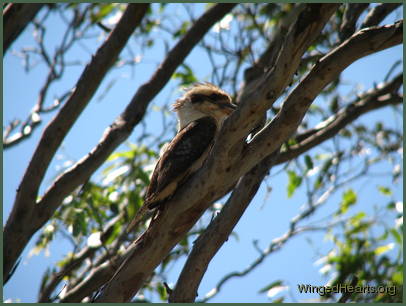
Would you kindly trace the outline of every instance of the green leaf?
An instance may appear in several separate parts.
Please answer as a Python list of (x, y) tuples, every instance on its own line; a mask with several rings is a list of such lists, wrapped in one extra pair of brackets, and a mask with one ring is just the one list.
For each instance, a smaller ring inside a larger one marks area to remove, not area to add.
[(314, 188), (317, 189), (319, 189), (322, 185), (323, 181), (322, 183), (322, 177), (319, 176), (316, 180), (314, 184)]
[(85, 213), (82, 211), (81, 211), (76, 214), (72, 227), (73, 225), (73, 236), (76, 237), (80, 235), (78, 234), (82, 234), (86, 235), (87, 233), (87, 227)]
[(377, 247), (374, 251), (375, 255), (380, 255), (389, 251), (394, 247), (393, 243), (388, 244), (383, 246)]
[(391, 201), (391, 202), (387, 204), (386, 208), (390, 210), (392, 210), (396, 209), (396, 205), (395, 202)]
[(117, 152), (110, 155), (107, 159), (107, 161), (112, 161), (121, 157), (125, 158), (126, 159), (133, 159), (135, 155), (135, 150), (131, 150), (129, 151), (121, 152)]
[(361, 125), (359, 125), (355, 127), (355, 131), (359, 134), (367, 133), (366, 132), (367, 130), (365, 126)]
[(121, 224), (119, 223), (115, 223), (111, 230), (109, 232), (107, 237), (103, 237), (102, 242), (106, 245), (108, 245), (112, 243), (118, 236), (121, 232)]
[(302, 177), (298, 176), (294, 171), (290, 170), (287, 171), (288, 176), (288, 180), (287, 193), (288, 197), (290, 198), (298, 187), (301, 185), (302, 181)]
[(364, 232), (364, 233), (369, 231), (371, 227), (371, 222), (361, 222), (357, 224), (345, 234), (349, 237), (355, 234), (359, 233)]
[(148, 47), (152, 47), (154, 44), (154, 40), (150, 39), (149, 38), (146, 42), (146, 46)]
[(395, 229), (393, 228), (389, 230), (392, 235), (394, 238), (397, 244), (402, 245), (402, 235)]
[[(324, 176), (328, 174), (328, 171), (333, 164), (333, 157), (328, 157), (328, 159), (324, 162), (319, 175), (316, 180), (314, 184), (315, 189), (316, 189), (320, 188), (323, 184), (323, 180)], [(317, 155), (319, 156), (316, 156), (316, 159), (323, 159), (328, 156)], [(327, 155), (330, 156), (332, 155)]]
[(176, 38), (180, 36), (185, 34), (186, 33), (188, 28), (189, 28), (189, 23), (188, 21), (184, 21), (179, 29), (180, 30), (178, 30), (173, 34), (174, 38)]
[(312, 159), (309, 155), (305, 155), (305, 163), (308, 170), (310, 170), (314, 168), (314, 165)]
[(182, 71), (177, 71), (177, 72), (173, 74), (172, 78), (181, 80), (181, 85), (185, 86), (189, 85), (198, 81), (194, 74), (192, 69), (186, 64), (182, 64), (181, 69), (182, 67)]
[(346, 129), (343, 129), (340, 131), (340, 135), (347, 138), (351, 138), (352, 136), (352, 134), (350, 130)]
[(143, 32), (148, 33), (150, 33), (152, 30), (156, 25), (157, 24), (155, 20), (147, 19), (143, 27)]
[(324, 163), (322, 168), (321, 171), (323, 174), (327, 173), (327, 172), (332, 165), (333, 163), (333, 159), (332, 157), (330, 158)]
[(163, 12), (165, 7), (168, 3), (159, 3), (159, 12), (162, 13)]
[(319, 153), (321, 154), (316, 154), (315, 157), (317, 160), (327, 160), (325, 159), (330, 160), (332, 157), (331, 158), (332, 154), (328, 153)]
[(389, 235), (389, 231), (387, 230), (385, 230), (380, 236), (375, 239), (382, 241), (383, 241), (387, 239)]
[(360, 212), (358, 213), (351, 218), (352, 219), (350, 220), (359, 221), (364, 218), (366, 217), (366, 213), (364, 212)]
[(399, 284), (403, 284), (403, 273), (402, 273), (398, 271), (396, 272), (392, 275), (392, 279), (394, 283)]
[(48, 267), (45, 272), (42, 278), (40, 286), (40, 290), (42, 291), (45, 287), (45, 286), (48, 282), (49, 278), (51, 274), (51, 271), (49, 267)]
[(382, 186), (378, 186), (378, 190), (384, 195), (388, 196), (392, 195), (392, 192), (390, 188)]
[(349, 189), (343, 193), (342, 200), (340, 204), (340, 210), (339, 214), (343, 214), (347, 212), (348, 208), (356, 203), (357, 199), (357, 195), (356, 194), (352, 189)]
[(147, 173), (140, 168), (136, 169), (138, 170), (137, 173), (137, 177), (141, 179), (142, 182), (146, 185), (148, 185), (150, 181), (149, 176)]
[(56, 267), (57, 265), (59, 268), (63, 268), (66, 264), (70, 263), (74, 257), (74, 254), (71, 252), (69, 252), (64, 258), (56, 263)]
[(116, 6), (116, 4), (100, 4), (99, 7), (99, 11), (96, 13), (92, 13), (91, 15), (91, 19), (92, 23), (96, 23), (100, 21), (105, 17), (112, 12), (112, 11)]
[(287, 145), (288, 147), (296, 145), (297, 143), (296, 139), (292, 138), (290, 138), (287, 143)]
[(336, 96), (334, 97), (333, 97), (332, 101), (329, 106), (330, 110), (332, 113), (336, 113), (338, 111), (339, 107), (339, 98), (340, 97)]
[(160, 282), (157, 287), (157, 290), (161, 300), (166, 300), (167, 298), (167, 294), (166, 289)]
[(283, 285), (283, 282), (280, 280), (276, 281), (275, 281), (268, 285), (262, 288), (258, 291), (258, 293), (262, 293), (266, 292), (272, 288), (275, 287)]
[(119, 214), (119, 208), (117, 203), (111, 203), (110, 205), (110, 209), (114, 214), (115, 215)]
[(180, 245), (184, 247), (188, 247), (188, 239), (186, 235), (179, 243), (179, 245)]
[[(353, 216), (349, 219), (349, 223), (354, 227), (358, 227), (361, 223), (361, 221), (364, 217), (365, 219), (366, 213), (364, 212), (359, 212), (359, 213)], [(338, 214), (340, 214), (339, 212)]]
[(143, 201), (138, 192), (134, 191), (131, 191), (129, 195), (129, 199), (130, 205), (127, 205), (126, 207), (129, 218), (132, 218), (139, 209), (143, 203)]

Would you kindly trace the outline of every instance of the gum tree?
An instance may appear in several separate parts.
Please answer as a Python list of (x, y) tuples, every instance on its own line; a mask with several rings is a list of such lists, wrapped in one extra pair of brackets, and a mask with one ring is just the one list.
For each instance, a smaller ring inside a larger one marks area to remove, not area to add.
[[(176, 302), (195, 301), (200, 283), (211, 260), (231, 234), (262, 184), (272, 184), (276, 177), (269, 174), (275, 169), (289, 178), (287, 186), (273, 186), (286, 189), (289, 197), (300, 192), (306, 195), (306, 205), (290, 223), (286, 233), (273, 241), (247, 269), (226, 275), (202, 301), (210, 301), (232, 277), (241, 277), (260, 267), (265, 258), (282, 248), (291, 238), (305, 232), (322, 231), (330, 237), (336, 246), (325, 261), (338, 272), (333, 282), (360, 284), (364, 281), (391, 284), (401, 288), (403, 281), (401, 275), (402, 255), (393, 258), (382, 255), (389, 240), (394, 240), (401, 250), (401, 228), (386, 225), (382, 236), (368, 236), (372, 227), (377, 227), (378, 216), (367, 216), (362, 210), (351, 216), (346, 215), (349, 207), (356, 206), (358, 193), (350, 185), (368, 176), (383, 162), (389, 171), (388, 185), (399, 180), (401, 171), (398, 165), (402, 146), (402, 131), (380, 119), (367, 126), (359, 119), (372, 112), (390, 108), (401, 119), (403, 73), (399, 70), (401, 53), (373, 87), (344, 96), (340, 89), (342, 71), (358, 60), (402, 43), (403, 20), (382, 24), (387, 16), (399, 11), (400, 4), (380, 4), (373, 7), (367, 4), (215, 4), (197, 8), (195, 4), (56, 4), (51, 5), (11, 4), (3, 7), (5, 57), (10, 56), (13, 42), (28, 24), (34, 30), (36, 46), (13, 53), (23, 58), (27, 71), (31, 71), (33, 57), (49, 69), (31, 112), (25, 120), (15, 120), (4, 126), (3, 147), (12, 152), (18, 143), (31, 140), (37, 128), (42, 131), (16, 193), (12, 211), (4, 228), (4, 280), (8, 280), (18, 268), (19, 256), (35, 233), (42, 232), (36, 243), (36, 251), (46, 248), (62, 232), (72, 244), (72, 252), (43, 275), (38, 302), (76, 302), (93, 300), (99, 302), (129, 302), (139, 293), (150, 291), (159, 293), (161, 299)], [(135, 232), (127, 233), (124, 229), (142, 203), (142, 195), (149, 182), (150, 166), (157, 158), (159, 149), (173, 135), (175, 122), (166, 119), (167, 105), (157, 110), (162, 116), (162, 134), (148, 134), (150, 105), (167, 84), (176, 87), (188, 85), (199, 80), (208, 80), (230, 92), (238, 108), (223, 125), (222, 131), (203, 167), (185, 182), (152, 225), (142, 224)], [(133, 49), (142, 55), (153, 51), (162, 40), (166, 49), (154, 72), (145, 78), (143, 84), (133, 89), (132, 97), (117, 118), (112, 118), (99, 140), (88, 153), (58, 174), (43, 193), (38, 192), (50, 165), (66, 136), (90, 103), (107, 74), (127, 65), (142, 73), (143, 59), (134, 55)], [(69, 53), (71, 49), (101, 35), (105, 38), (93, 49), (74, 86), (59, 94), (51, 104), (49, 94), (55, 83), (63, 82), (71, 63)], [(315, 224), (309, 221), (334, 193), (342, 192), (342, 200), (337, 205), (332, 220)], [(65, 31), (54, 51), (47, 47), (48, 19), (56, 16), (64, 21)], [(324, 296), (332, 301), (400, 301), (402, 296)], [(169, 265), (184, 257), (188, 257), (175, 286), (171, 289), (165, 281)], [(186, 57), (198, 51), (211, 65), (209, 75), (202, 75)], [(116, 150), (135, 130), (139, 131), (126, 152)], [(262, 293), (282, 286), (283, 281), (276, 281), (263, 288)], [(202, 222), (202, 214), (217, 211), (211, 222)], [(396, 202), (391, 201), (385, 208), (388, 214), (395, 215)], [(93, 179), (92, 174), (103, 167), (102, 180)], [(386, 195), (393, 194), (390, 188), (380, 186), (378, 191)], [(48, 112), (54, 116), (48, 123), (42, 119)], [(380, 264), (385, 264), (385, 272), (375, 268)], [(182, 9), (185, 13), (173, 15), (175, 9)]]

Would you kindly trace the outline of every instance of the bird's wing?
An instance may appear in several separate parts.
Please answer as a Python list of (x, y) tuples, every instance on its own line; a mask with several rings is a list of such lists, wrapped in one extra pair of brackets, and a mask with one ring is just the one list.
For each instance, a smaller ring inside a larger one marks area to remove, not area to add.
[(131, 231), (142, 219), (149, 209), (155, 208), (159, 202), (165, 199), (175, 191), (179, 182), (186, 176), (192, 172), (196, 171), (204, 160), (214, 141), (217, 128), (215, 119), (208, 117), (204, 117), (190, 123), (179, 132), (169, 144), (155, 167), (151, 180), (146, 192), (144, 204), (137, 212), (126, 231)]
[[(160, 193), (170, 193), (171, 190), (164, 192), (172, 184), (175, 189), (178, 182), (187, 175), (196, 170), (196, 165), (204, 154), (208, 152), (213, 143), (217, 128), (216, 121), (210, 117), (204, 117), (190, 123), (177, 134), (167, 147), (163, 155), (159, 160), (152, 176), (150, 184), (146, 192), (145, 199), (148, 205), (157, 200), (161, 200), (167, 196), (164, 194), (160, 195)], [(201, 166), (197, 164), (197, 169)]]

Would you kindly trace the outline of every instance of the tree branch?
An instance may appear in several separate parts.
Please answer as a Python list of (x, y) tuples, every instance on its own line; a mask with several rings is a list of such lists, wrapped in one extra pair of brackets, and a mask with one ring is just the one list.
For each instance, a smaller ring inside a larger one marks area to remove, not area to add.
[(245, 139), (255, 126), (261, 117), (273, 104), (282, 92), (290, 82), (300, 63), (303, 54), (318, 36), (333, 13), (338, 6), (337, 4), (307, 4), (305, 8), (301, 11), (297, 20), (290, 28), (288, 32), (284, 37), (284, 43), (272, 67), (268, 67), (261, 78), (246, 85), (237, 102), (240, 107), (225, 121), (223, 129), (224, 133), (219, 137), (218, 141), (213, 149), (214, 154), (219, 161), (219, 165), (225, 163), (225, 159), (230, 158), (233, 154), (226, 157), (232, 147), (237, 143), (242, 144), (241, 140)]
[[(204, 167), (189, 180), (166, 205), (144, 235), (130, 246), (126, 253), (130, 255), (120, 257), (120, 261), (126, 258), (123, 266), (117, 271), (112, 264), (102, 271), (108, 271), (95, 284), (100, 285), (116, 271), (113, 278), (105, 287), (96, 301), (129, 301), (162, 259), (193, 225), (211, 203), (232, 187), (240, 176), (241, 190), (236, 188), (223, 209), (233, 216), (225, 228), (221, 228), (220, 216), (224, 217), (223, 211), (208, 228), (208, 232), (214, 228), (221, 232), (219, 239), (207, 246), (211, 251), (205, 254), (204, 262), (195, 261), (195, 266), (202, 270), (200, 275), (195, 274), (186, 299), (194, 299), (199, 282), (211, 258), (228, 236), (221, 231), (232, 230), (265, 175), (253, 166), (262, 164), (272, 152), (279, 152), (280, 145), (288, 139), (296, 130), (313, 99), (333, 77), (358, 58), (387, 47), (387, 39), (394, 43), (394, 32), (381, 37), (380, 41), (386, 47), (378, 46), (378, 40), (369, 36), (370, 49), (369, 53), (352, 41), (354, 37), (370, 30), (360, 31), (337, 48), (322, 58), (309, 74), (289, 96), (273, 121), (259, 133), (248, 145), (245, 141), (247, 135), (280, 95), (295, 70), (303, 54), (307, 49), (305, 45), (318, 35), (324, 25), (311, 25), (317, 10), (306, 6), (301, 17), (284, 35), (279, 50), (271, 56), (272, 60), (259, 77), (246, 87), (238, 99), (240, 107), (226, 123), (219, 140)], [(124, 112), (107, 130), (99, 144), (84, 158), (58, 178), (34, 208), (36, 194), (26, 194), (26, 199), (35, 199), (31, 202), (23, 203), (28, 206), (27, 212), (20, 211), (20, 222), (29, 220), (27, 216), (32, 216), (34, 223), (28, 231), (49, 218), (59, 206), (63, 198), (88, 178), (101, 164), (105, 159), (131, 132), (134, 127), (143, 117), (149, 102), (166, 83), (172, 72), (168, 73), (171, 68), (176, 69), (176, 63), (185, 60), (174, 57), (191, 52), (185, 49), (170, 54), (148, 83), (142, 85)], [(286, 155), (297, 149), (296, 155), (284, 158), (293, 158), (298, 155), (336, 134), (342, 127), (366, 112), (386, 105), (400, 103), (401, 96), (390, 93), (386, 95), (382, 93), (373, 100), (369, 94), (339, 112), (321, 128), (316, 128), (303, 136), (297, 146), (290, 146), (288, 151), (281, 153)], [(338, 58), (352, 55), (340, 47), (348, 43), (360, 56), (345, 63), (338, 61), (338, 68), (336, 72), (331, 56), (340, 51)], [(88, 287), (93, 275), (80, 283), (89, 295), (95, 287)], [(231, 205), (233, 194), (241, 196), (238, 206)], [(248, 165), (238, 167), (243, 159)], [(274, 135), (277, 135), (275, 143), (269, 144), (270, 139), (274, 140)], [(248, 188), (241, 183), (244, 181), (253, 188)], [(318, 8), (319, 18), (324, 9)], [(327, 12), (321, 19), (328, 20)], [(258, 175), (248, 179), (257, 170)], [(196, 243), (205, 239), (202, 235)], [(292, 68), (285, 65), (292, 62)], [(247, 117), (241, 116), (244, 111)], [(22, 227), (14, 227), (21, 231)], [(261, 159), (261, 149), (264, 154)], [(246, 131), (240, 132), (239, 128)]]
[[(194, 243), (193, 249), (189, 255), (174, 289), (169, 297), (169, 302), (194, 302), (197, 295), (197, 289), (207, 269), (208, 265), (213, 257), (228, 238), (233, 229), (256, 193), (263, 179), (268, 172), (275, 158), (275, 154), (274, 156), (266, 158), (241, 178), (221, 211)], [(263, 75), (267, 68), (273, 66), (281, 48), (282, 48), (285, 36), (289, 30), (288, 26), (296, 22), (298, 15), (306, 8), (305, 4), (297, 4), (289, 13), (286, 17), (282, 19), (275, 30), (268, 47), (255, 64), (244, 72), (245, 80), (245, 84), (252, 82)], [(261, 120), (260, 126), (256, 130), (262, 128), (265, 121)]]
[(340, 41), (343, 41), (349, 37), (355, 32), (356, 28), (356, 23), (359, 17), (366, 9), (369, 5), (369, 3), (347, 3), (345, 7), (344, 15), (340, 29), (338, 33), (339, 35)]
[(273, 154), (262, 161), (241, 178), (221, 211), (194, 243), (193, 248), (184, 266), (174, 289), (169, 298), (169, 302), (174, 303), (194, 302), (197, 295), (197, 290), (211, 260), (221, 247), (226, 241), (258, 190), (263, 179), (266, 176), (275, 160), (277, 154)]
[[(276, 118), (278, 123), (276, 130), (284, 136), (275, 135), (269, 136), (267, 127), (262, 131), (259, 138), (255, 137), (248, 148), (244, 151), (232, 168), (231, 161), (234, 157), (235, 151), (228, 156), (230, 160), (224, 159), (219, 159), (217, 155), (224, 146), (220, 140), (232, 134), (231, 138), (239, 135), (238, 128), (250, 130), (247, 124), (240, 116), (249, 109), (248, 105), (252, 102), (255, 107), (262, 108), (257, 99), (260, 95), (257, 90), (243, 96), (248, 101), (242, 101), (241, 106), (225, 123), (221, 134), (204, 166), (179, 189), (172, 199), (168, 201), (158, 216), (144, 234), (131, 247), (133, 251), (110, 281), (97, 299), (98, 302), (120, 301), (128, 301), (141, 287), (145, 280), (164, 257), (185, 234), (201, 216), (210, 203), (221, 196), (234, 184), (234, 180), (248, 171), (257, 163), (271, 153), (287, 139), (296, 129), (311, 102), (327, 83), (334, 79), (334, 76), (358, 58), (400, 43), (402, 35), (402, 22), (392, 25), (360, 31), (322, 59), (296, 89), (292, 93)], [(299, 40), (305, 39), (308, 30), (303, 22), (307, 19), (298, 18), (301, 24), (297, 28), (305, 31), (294, 32), (290, 35), (303, 34), (305, 38), (300, 36)], [(298, 63), (295, 57), (300, 58), (302, 54), (294, 53), (288, 53), (283, 55), (293, 63)], [(274, 67), (272, 71), (282, 78), (286, 75), (277, 72), (285, 69)], [(308, 93), (305, 97), (304, 102), (298, 96), (299, 92), (301, 95)], [(290, 43), (293, 38), (288, 35), (286, 44)], [(272, 74), (267, 74), (265, 79), (270, 81)], [(256, 118), (253, 114), (247, 113), (248, 118)], [(233, 130), (229, 129), (235, 124), (240, 124)], [(276, 84), (281, 85), (281, 80), (275, 80)], [(320, 16), (321, 9), (316, 17), (318, 21)], [(313, 19), (309, 18), (307, 22), (311, 24)], [(298, 49), (291, 47), (287, 47), (292, 51)], [(268, 148), (269, 139), (273, 140)], [(228, 144), (233, 140), (225, 140)], [(313, 17), (316, 12), (307, 17)], [(281, 117), (286, 121), (280, 122)], [(285, 63), (284, 59), (278, 63)], [(288, 108), (290, 117), (286, 113)], [(302, 46), (303, 52), (307, 49)], [(312, 31), (312, 35), (318, 36)]]
[(338, 113), (317, 125), (321, 128), (316, 128), (310, 131), (303, 133), (310, 136), (305, 137), (297, 136), (301, 139), (300, 143), (290, 146), (288, 150), (280, 153), (276, 160), (276, 164), (284, 163), (295, 158), (305, 152), (315, 147), (321, 143), (335, 136), (342, 129), (349, 124), (357, 119), (362, 115), (374, 110), (390, 105), (394, 105), (402, 103), (403, 97), (396, 93), (396, 92), (403, 83), (403, 74), (400, 74), (391, 81), (382, 85), (380, 88), (373, 89), (362, 95), (361, 99), (358, 99), (350, 104), (346, 107), (337, 112)]
[[(85, 279), (68, 291), (66, 295), (61, 298), (60, 303), (76, 303), (81, 302), (83, 298), (91, 296), (97, 289), (102, 287), (108, 279), (110, 279), (117, 269), (117, 265), (118, 267), (128, 255), (131, 250), (127, 250), (125, 253), (116, 255), (108, 262), (106, 262), (91, 271), (90, 272)], [(112, 266), (111, 262), (116, 263)]]
[[(40, 291), (38, 301), (40, 303), (47, 303), (52, 302), (51, 297), (52, 293), (65, 276), (69, 276), (74, 270), (80, 267), (83, 262), (87, 259), (92, 257), (102, 246), (98, 247), (92, 247), (86, 246), (81, 250), (70, 258), (69, 262), (64, 265), (59, 271), (52, 273), (47, 282), (44, 286)], [(100, 241), (104, 244), (114, 228), (115, 224), (123, 217), (123, 212), (111, 220), (105, 227), (100, 237)]]
[[(230, 162), (226, 161), (225, 165), (220, 164), (224, 160), (217, 155), (224, 147), (224, 143), (219, 144), (223, 134), (216, 143), (211, 155), (201, 169), (187, 181), (165, 205), (158, 216), (144, 234), (130, 247), (133, 251), (96, 299), (97, 302), (122, 302), (129, 301), (141, 287), (146, 279), (166, 255), (196, 222), (213, 200), (219, 197), (235, 183), (235, 179), (244, 174), (243, 172), (236, 176), (224, 169)], [(262, 114), (260, 110), (266, 111), (266, 107), (277, 98), (274, 96), (265, 102), (266, 106), (262, 105), (260, 97), (266, 97), (269, 92), (269, 84), (276, 94), (282, 91), (284, 86), (293, 74), (303, 54), (307, 48), (318, 35), (337, 6), (333, 4), (323, 4), (321, 5), (308, 5), (289, 32), (284, 48), (288, 53), (278, 57), (277, 63), (262, 83), (263, 87), (260, 94), (256, 91), (250, 91), (251, 95), (243, 95), (250, 102), (242, 100), (241, 106), (225, 123), (225, 132), (234, 134), (230, 137), (236, 142), (245, 136), (237, 137), (240, 133), (239, 128), (248, 133), (253, 128), (248, 125), (254, 125)], [(221, 184), (213, 185), (217, 180), (221, 180)], [(255, 119), (251, 123), (249, 119)], [(256, 115), (254, 110), (259, 111)], [(230, 141), (226, 140), (228, 146)]]
[(240, 218), (256, 192), (261, 182), (273, 164), (279, 164), (291, 160), (304, 152), (326, 140), (331, 138), (347, 125), (358, 118), (363, 114), (393, 104), (398, 104), (402, 102), (402, 97), (394, 93), (402, 86), (403, 74), (396, 77), (390, 82), (384, 84), (375, 89), (371, 90), (364, 94), (362, 99), (358, 99), (340, 111), (332, 118), (328, 119), (320, 125), (324, 127), (313, 133), (300, 144), (290, 147), (289, 151), (280, 153), (272, 159), (268, 157), (249, 172), (240, 180), (221, 212), (210, 224), (202, 235), (195, 241), (194, 246), (183, 268), (175, 288), (169, 299), (170, 302), (194, 302), (200, 282), (211, 260), (226, 240)]
[(324, 227), (306, 226), (298, 226), (299, 223), (308, 218), (316, 212), (318, 208), (322, 206), (327, 200), (339, 187), (343, 186), (365, 174), (365, 169), (361, 169), (363, 170), (342, 182), (335, 183), (334, 186), (329, 187), (314, 203), (309, 202), (306, 206), (306, 209), (301, 212), (290, 220), (289, 229), (281, 236), (272, 240), (266, 249), (262, 251), (260, 255), (244, 269), (241, 271), (232, 272), (224, 276), (218, 283), (202, 300), (196, 301), (205, 303), (219, 293), (224, 284), (234, 277), (243, 277), (254, 270), (270, 255), (278, 251), (292, 238), (304, 232), (319, 230), (323, 230), (326, 228), (330, 228), (336, 224), (334, 223)]
[[(18, 257), (33, 234), (47, 221), (54, 211), (51, 205), (36, 205), (35, 203), (40, 185), (51, 160), (66, 135), (95, 92), (108, 70), (113, 64), (132, 33), (140, 22), (146, 11), (148, 5), (130, 4), (114, 30), (92, 58), (91, 62), (86, 67), (77, 83), (75, 88), (68, 100), (56, 116), (45, 129), (38, 145), (28, 166), (18, 189), (14, 205), (4, 230), (4, 269), (3, 274), (5, 279), (11, 270)], [(60, 203), (52, 203), (54, 208)]]
[(401, 5), (401, 3), (381, 3), (374, 7), (368, 14), (360, 27), (363, 28), (374, 26), (378, 26), (377, 25), (384, 20), (384, 18)]
[(274, 31), (273, 29), (273, 34), (266, 50), (262, 54), (258, 60), (250, 67), (245, 70), (244, 73), (245, 84), (249, 83), (262, 76), (266, 70), (273, 66), (280, 51), (283, 45), (285, 36), (288, 32), (289, 28), (297, 19), (299, 15), (307, 6), (303, 3), (298, 3), (279, 23)]
[(3, 34), (3, 58), (6, 53), (8, 49), (14, 41), (22, 32), (28, 24), (35, 16), (44, 5), (43, 3), (9, 3), (6, 7), (3, 14), (3, 27), (4, 25)]
[[(306, 8), (306, 4), (302, 3), (298, 3), (284, 18), (283, 17), (273, 31), (273, 34), (267, 48), (253, 65), (244, 71), (244, 82), (242, 87), (239, 92), (239, 96), (236, 100), (240, 100), (240, 96), (244, 91), (246, 87), (251, 88), (258, 80), (269, 68), (274, 66), (281, 49), (283, 45), (290, 26), (296, 22), (299, 15)], [(266, 114), (265, 112), (258, 121), (251, 133), (254, 134), (262, 128), (266, 122)]]
[(55, 181), (51, 187), (46, 192), (39, 204), (46, 209), (48, 215), (52, 214), (62, 200), (79, 185), (85, 182), (92, 173), (101, 165), (117, 146), (123, 142), (130, 134), (135, 125), (143, 118), (147, 106), (154, 97), (163, 87), (170, 78), (172, 74), (202, 37), (211, 27), (214, 23), (220, 19), (236, 5), (234, 4), (219, 4), (207, 11), (194, 25), (190, 30), (174, 47), (169, 53), (167, 57), (149, 81), (141, 86), (125, 110), (105, 132), (99, 143), (88, 155), (84, 157), (59, 177)]
[[(11, 124), (10, 127), (3, 136), (3, 148), (6, 149), (16, 145), (31, 136), (35, 130), (39, 127), (42, 120), (41, 118), (41, 114), (49, 112), (59, 107), (63, 101), (67, 99), (71, 92), (69, 91), (62, 95), (59, 99), (55, 99), (54, 103), (50, 106), (46, 108), (44, 106), (48, 92), (53, 82), (61, 78), (65, 67), (64, 56), (68, 50), (72, 47), (74, 42), (82, 35), (78, 33), (78, 28), (73, 25), (78, 21), (75, 13), (62, 36), (63, 37), (61, 43), (55, 51), (54, 56), (50, 57), (45, 47), (44, 40), (46, 29), (41, 23), (35, 21), (33, 22), (35, 29), (38, 33), (35, 39), (38, 45), (38, 52), (48, 66), (48, 72), (44, 83), (39, 91), (37, 101), (27, 119), (20, 124), (20, 131), (15, 133), (9, 137), (10, 132), (18, 126)], [(68, 41), (68, 34), (72, 31), (71, 39)], [(59, 72), (56, 66), (60, 66)]]
[(403, 21), (390, 25), (364, 29), (358, 32), (344, 42), (321, 59), (313, 68), (300, 84), (292, 91), (285, 101), (281, 109), (271, 122), (259, 133), (255, 136), (243, 154), (244, 160), (244, 166), (252, 166), (248, 159), (260, 160), (278, 148), (281, 143), (290, 137), (296, 130), (307, 110), (317, 95), (325, 86), (336, 78), (345, 68), (358, 59), (398, 44), (402, 42), (402, 31)]
[(166, 58), (148, 82), (141, 86), (125, 110), (107, 130), (99, 144), (90, 152), (88, 156), (84, 157), (75, 165), (60, 176), (46, 192), (42, 199), (38, 202), (38, 213), (41, 222), (38, 222), (39, 226), (43, 225), (52, 214), (66, 196), (78, 186), (87, 180), (90, 175), (102, 164), (115, 148), (127, 138), (136, 124), (143, 118), (147, 105), (169, 80), (171, 76), (176, 69), (184, 60), (193, 48), (214, 24), (227, 14), (236, 4), (219, 4), (214, 6), (202, 15), (195, 23), (187, 33), (174, 47), (168, 54)]
[[(346, 303), (354, 293), (351, 291), (345, 291), (337, 302), (338, 303)], [(358, 278), (356, 275), (353, 275), (353, 277), (351, 281), (350, 286), (355, 287), (356, 287), (357, 284), (359, 279)]]

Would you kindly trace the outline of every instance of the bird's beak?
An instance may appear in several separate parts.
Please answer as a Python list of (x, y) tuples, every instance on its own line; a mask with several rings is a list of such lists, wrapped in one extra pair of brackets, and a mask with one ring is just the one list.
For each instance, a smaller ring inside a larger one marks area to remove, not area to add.
[(229, 109), (235, 110), (237, 107), (238, 106), (232, 103), (228, 103), (230, 104), (226, 104), (226, 107), (231, 108)]
[(229, 100), (219, 100), (215, 101), (209, 100), (208, 102), (215, 104), (222, 111), (228, 115), (230, 115), (237, 107), (238, 106), (232, 103), (231, 104)]
[(225, 103), (221, 105), (224, 110), (225, 110), (228, 115), (230, 115), (237, 107), (237, 105), (230, 103)]

